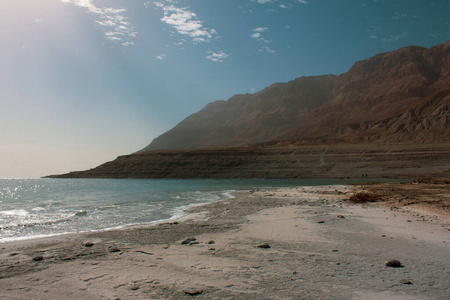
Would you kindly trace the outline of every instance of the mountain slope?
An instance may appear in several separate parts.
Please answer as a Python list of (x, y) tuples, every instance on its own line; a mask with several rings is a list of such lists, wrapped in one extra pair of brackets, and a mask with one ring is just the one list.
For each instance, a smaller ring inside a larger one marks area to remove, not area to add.
[(313, 109), (330, 100), (330, 93), (333, 87), (336, 76), (332, 75), (315, 77), (302, 77), (283, 84), (275, 84), (255, 94), (235, 95), (227, 101), (218, 101), (210, 103), (202, 110), (188, 117), (172, 129), (154, 140), (150, 145), (145, 148), (140, 152), (153, 150), (168, 149), (189, 149), (215, 147), (240, 146), (251, 143), (255, 143), (273, 139), (279, 135), (280, 131), (284, 131), (296, 125), (299, 119), (306, 117)]
[[(309, 139), (321, 137), (330, 137), (330, 132), (334, 132), (334, 138), (340, 139), (336, 134), (342, 131), (346, 126), (357, 128), (360, 136), (363, 128), (369, 128), (367, 122), (384, 122), (385, 119), (405, 113), (410, 107), (439, 92), (447, 89), (450, 85), (450, 41), (427, 49), (415, 46), (406, 47), (398, 50), (380, 54), (366, 60), (358, 62), (347, 72), (338, 76), (330, 75), (311, 77), (301, 77), (287, 83), (277, 83), (255, 94), (237, 95), (226, 101), (217, 101), (209, 104), (202, 110), (188, 117), (172, 129), (155, 139), (140, 152), (168, 149), (190, 149), (240, 146), (276, 140)], [(427, 131), (445, 132), (445, 127), (441, 128), (437, 119), (429, 119), (430, 124), (436, 121), (436, 125), (428, 126), (422, 129), (423, 135), (442, 141), (448, 140), (448, 135), (434, 134), (428, 135)], [(396, 141), (407, 141), (409, 137), (415, 140), (415, 135), (411, 133), (400, 138), (378, 138), (373, 140)], [(444, 97), (444, 102), (449, 100)], [(390, 134), (391, 130), (384, 133)]]

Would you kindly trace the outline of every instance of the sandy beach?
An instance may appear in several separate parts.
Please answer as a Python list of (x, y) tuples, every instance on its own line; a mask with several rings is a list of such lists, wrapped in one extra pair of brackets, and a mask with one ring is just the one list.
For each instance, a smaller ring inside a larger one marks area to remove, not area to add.
[[(412, 183), (393, 183), (345, 186), (298, 187), (278, 189), (263, 189), (236, 193), (235, 198), (194, 208), (182, 219), (152, 225), (89, 233), (73, 234), (41, 239), (12, 242), (0, 244), (0, 299), (336, 299), (448, 299), (450, 292), (450, 192), (447, 178), (436, 180), (423, 178)], [(372, 203), (355, 204), (348, 201), (349, 197), (359, 192), (375, 193), (379, 201)], [(385, 266), (388, 260), (399, 260), (399, 266)]]

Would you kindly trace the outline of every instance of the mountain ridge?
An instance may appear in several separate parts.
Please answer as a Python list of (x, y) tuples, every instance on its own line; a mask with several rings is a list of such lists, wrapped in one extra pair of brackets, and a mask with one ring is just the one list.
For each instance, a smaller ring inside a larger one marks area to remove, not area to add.
[(236, 147), (279, 140), (306, 139), (317, 138), (348, 124), (380, 121), (393, 115), (402, 113), (412, 105), (429, 96), (450, 86), (450, 40), (445, 43), (428, 48), (413, 46), (404, 47), (393, 51), (378, 54), (370, 58), (357, 62), (346, 72), (340, 75), (329, 75), (301, 77), (286, 83), (276, 83), (253, 94), (235, 95), (229, 99), (210, 103), (203, 109), (186, 118), (176, 126), (155, 139), (140, 152), (157, 150)]
[(236, 95), (227, 100), (216, 101), (208, 104), (200, 111), (189, 116), (173, 128), (157, 138), (149, 146), (134, 154), (121, 156), (116, 159), (89, 170), (49, 176), (53, 178), (262, 178), (288, 178), (411, 177), (437, 172), (450, 172), (450, 40), (443, 44), (428, 48), (412, 46), (380, 54), (354, 64), (349, 71), (340, 75), (327, 75), (298, 78), (286, 83), (276, 83), (256, 93)]

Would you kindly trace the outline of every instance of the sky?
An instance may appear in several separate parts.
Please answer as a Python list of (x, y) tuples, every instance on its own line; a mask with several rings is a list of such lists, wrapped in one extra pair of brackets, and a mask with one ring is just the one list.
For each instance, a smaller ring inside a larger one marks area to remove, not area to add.
[(236, 94), (253, 93), (277, 82), (286, 82), (301, 76), (345, 73), (355, 62), (380, 53), (411, 45), (429, 47), (450, 40), (450, 2), (446, 0), (182, 0), (0, 0), (0, 178), (30, 178), (92, 168), (121, 155), (132, 153), (148, 145), (151, 141), (212, 101), (225, 100)]

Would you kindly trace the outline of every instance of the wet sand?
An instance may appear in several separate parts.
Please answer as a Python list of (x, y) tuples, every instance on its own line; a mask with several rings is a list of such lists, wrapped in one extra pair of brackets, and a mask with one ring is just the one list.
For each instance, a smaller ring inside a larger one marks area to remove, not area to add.
[[(450, 222), (449, 215), (450, 187), (445, 181), (439, 182), (426, 181), (404, 184), (384, 184), (356, 186), (301, 187), (252, 191), (236, 193), (235, 198), (194, 208), (189, 215), (180, 220), (145, 226), (0, 244), (0, 299), (299, 299), (447, 299), (450, 294)], [(347, 201), (350, 195), (362, 191), (376, 192), (382, 201), (364, 204), (352, 204)], [(402, 267), (387, 267), (384, 263), (391, 259), (400, 260)]]

